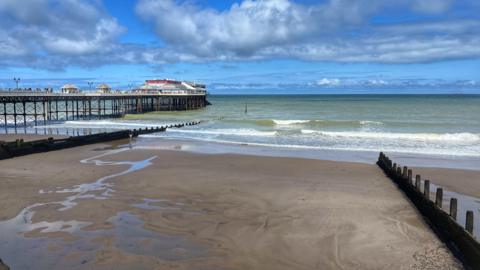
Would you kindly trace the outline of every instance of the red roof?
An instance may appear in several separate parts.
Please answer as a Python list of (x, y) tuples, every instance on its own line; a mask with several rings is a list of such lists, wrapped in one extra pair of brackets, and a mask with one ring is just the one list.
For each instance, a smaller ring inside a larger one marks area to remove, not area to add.
[(182, 84), (180, 83), (182, 82), (173, 80), (165, 79), (161, 79), (159, 80), (146, 80), (146, 83), (149, 84)]

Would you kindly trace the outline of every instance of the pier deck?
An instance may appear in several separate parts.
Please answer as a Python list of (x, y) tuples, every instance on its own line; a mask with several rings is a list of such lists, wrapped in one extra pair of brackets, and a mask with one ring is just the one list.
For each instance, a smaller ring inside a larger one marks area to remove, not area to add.
[(77, 93), (73, 94), (38, 92), (4, 92), (0, 91), (0, 125), (17, 127), (18, 126), (36, 125), (40, 123), (46, 124), (48, 121), (90, 119), (94, 119), (112, 117), (119, 117), (131, 113), (141, 113), (155, 111), (167, 111), (190, 110), (196, 109), (204, 107), (208, 104), (205, 94), (189, 93), (171, 93), (167, 94), (145, 93)]

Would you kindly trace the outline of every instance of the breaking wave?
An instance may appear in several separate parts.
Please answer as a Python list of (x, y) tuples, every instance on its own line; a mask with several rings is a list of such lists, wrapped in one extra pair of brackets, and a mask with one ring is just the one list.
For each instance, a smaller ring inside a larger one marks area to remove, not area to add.
[(324, 120), (320, 119), (314, 120), (288, 119), (222, 119), (222, 121), (227, 123), (242, 124), (249, 124), (253, 125), (266, 127), (285, 126), (341, 126), (356, 127), (376, 125), (383, 125), (383, 123), (378, 121), (362, 120)]
[(261, 137), (266, 136), (274, 136), (278, 133), (275, 131), (262, 131), (251, 129), (219, 129), (199, 130), (177, 129), (169, 129), (168, 132), (179, 133), (190, 134), (194, 134), (217, 135), (223, 135), (246, 136), (257, 136)]
[(336, 132), (302, 129), (302, 134), (316, 134), (321, 136), (336, 137), (350, 138), (369, 139), (399, 139), (404, 140), (427, 141), (440, 141), (463, 142), (469, 143), (476, 142), (480, 142), (480, 134), (466, 133), (399, 133), (377, 132)]

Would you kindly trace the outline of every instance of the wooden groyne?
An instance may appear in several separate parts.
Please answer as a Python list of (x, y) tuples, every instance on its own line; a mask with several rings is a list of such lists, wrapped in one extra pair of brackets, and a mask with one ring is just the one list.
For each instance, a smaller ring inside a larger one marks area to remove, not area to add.
[(6, 265), (5, 265), (1, 259), (0, 260), (0, 270), (10, 270), (10, 268)]
[[(380, 153), (377, 164), (385, 173), (389, 178), (393, 180), (412, 202), (427, 220), (432, 228), (439, 236), (452, 250), (457, 257), (462, 260), (467, 268), (472, 269), (480, 269), (480, 244), (475, 238), (473, 233), (474, 224), (473, 211), (466, 211), (466, 213), (458, 213), (457, 208), (457, 198), (451, 198), (448, 213), (443, 210), (443, 188), (437, 188), (434, 201), (430, 200), (430, 180), (423, 180), (423, 193), (421, 185), (421, 175), (416, 175), (414, 180), (412, 170), (405, 166), (403, 168), (398, 164), (392, 162), (384, 153)], [(464, 226), (457, 223), (457, 217), (461, 214), (466, 214), (466, 222)]]
[(107, 93), (103, 94), (95, 93), (80, 93), (72, 94), (37, 92), (5, 92), (0, 91), (0, 125), (16, 127), (31, 124), (36, 125), (40, 123), (46, 125), (48, 121), (53, 121), (78, 120), (120, 117), (126, 114), (130, 114), (157, 111), (169, 111), (192, 110), (202, 108), (210, 104), (207, 100), (205, 94), (165, 94), (143, 93)]
[(0, 142), (0, 160), (31, 154), (51, 151), (74, 147), (90, 144), (99, 143), (123, 139), (129, 139), (140, 135), (165, 131), (169, 128), (180, 128), (186, 126), (198, 125), (202, 121), (195, 121), (186, 123), (165, 126), (147, 127), (143, 129), (124, 130), (111, 132), (107, 132), (81, 136), (73, 136), (68, 138), (58, 139), (49, 138), (47, 139), (31, 141), (26, 142), (22, 139), (18, 139), (13, 142)]

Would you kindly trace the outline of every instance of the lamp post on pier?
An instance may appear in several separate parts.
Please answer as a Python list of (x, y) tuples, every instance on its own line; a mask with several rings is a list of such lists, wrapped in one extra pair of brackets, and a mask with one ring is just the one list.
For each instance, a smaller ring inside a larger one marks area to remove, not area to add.
[(14, 90), (18, 90), (18, 85), (21, 79), (19, 78), (14, 77), (13, 80), (15, 81), (16, 85), (16, 89)]

